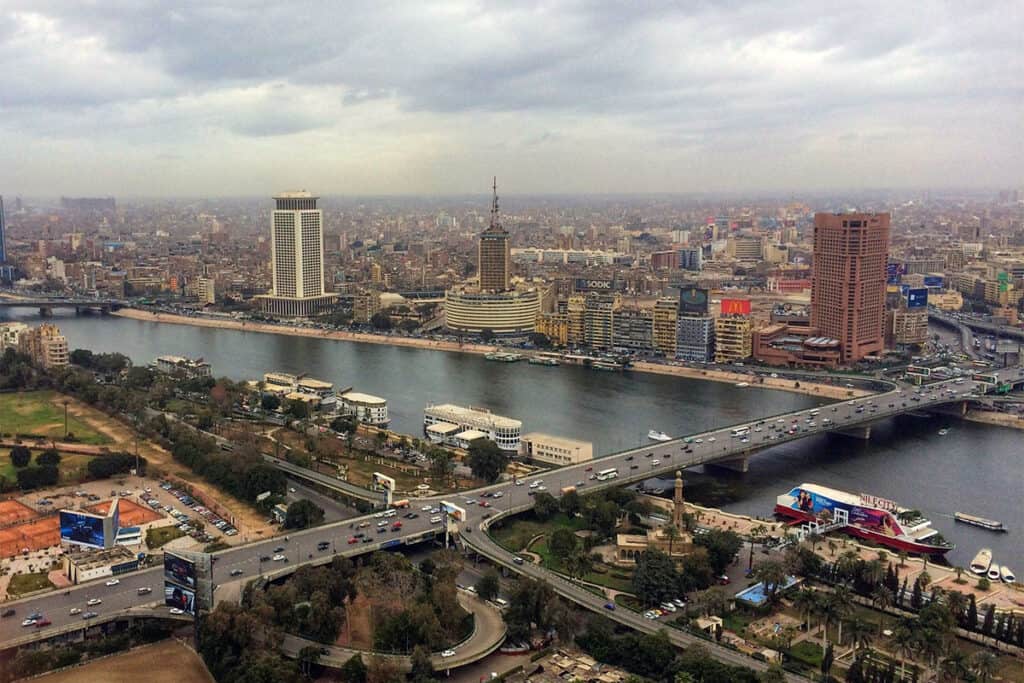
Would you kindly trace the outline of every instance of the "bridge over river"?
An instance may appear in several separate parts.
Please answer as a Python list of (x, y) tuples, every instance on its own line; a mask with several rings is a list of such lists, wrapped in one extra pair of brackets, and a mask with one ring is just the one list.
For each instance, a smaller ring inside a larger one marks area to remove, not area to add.
[[(871, 423), (904, 413), (923, 413), (941, 410), (966, 411), (967, 405), (1003, 384), (1024, 385), (1024, 368), (1014, 367), (916, 388), (898, 382), (889, 391), (826, 406), (814, 411), (804, 410), (635, 448), (576, 465), (551, 470), (536, 477), (556, 497), (564, 487), (575, 486), (580, 493), (628, 484), (696, 465), (717, 464), (738, 468), (757, 451), (814, 434), (832, 431), (868, 439)], [(291, 534), (288, 543), (279, 538), (250, 543), (215, 553), (213, 583), (281, 578), (304, 564), (327, 564), (334, 555), (348, 557), (432, 540), (441, 534), (458, 532), (465, 546), (508, 570), (548, 582), (560, 595), (583, 608), (598, 612), (637, 630), (649, 631), (660, 628), (628, 609), (604, 610), (605, 598), (568, 579), (536, 565), (514, 563), (512, 554), (491, 541), (485, 527), (500, 517), (527, 510), (533, 506), (532, 489), (521, 482), (505, 481), (494, 485), (443, 497), (465, 511), (462, 519), (447, 518), (440, 524), (432, 524), (426, 509), (438, 505), (442, 497), (416, 500), (424, 508), (416, 519), (404, 519), (400, 530), (390, 532), (390, 524), (377, 529), (373, 515)], [(152, 596), (137, 596), (137, 588), (162, 586), (162, 568), (122, 575), (119, 585), (105, 588), (102, 581), (76, 586), (67, 594), (56, 590), (3, 605), (17, 608), (19, 617), (36, 609), (53, 622), (49, 627), (28, 632), (20, 627), (20, 618), (0, 620), (0, 649), (41, 641), (76, 628), (85, 629), (80, 616), (69, 615), (70, 607), (84, 608), (87, 598), (102, 597), (104, 614), (154, 606)], [(765, 664), (715, 643), (700, 641), (717, 659), (762, 670)], [(669, 628), (671, 640), (682, 647), (696, 641), (695, 636)], [(489, 510), (473, 503), (485, 492), (502, 492)], [(353, 528), (368, 521), (369, 542), (353, 538)], [(617, 477), (602, 481), (591, 479), (596, 471), (616, 469)], [(259, 558), (273, 555), (280, 545), (288, 562), (265, 562)], [(457, 654), (454, 664), (467, 664), (477, 657)], [(750, 430), (742, 436), (732, 436), (738, 430)], [(790, 673), (791, 681), (804, 680)]]

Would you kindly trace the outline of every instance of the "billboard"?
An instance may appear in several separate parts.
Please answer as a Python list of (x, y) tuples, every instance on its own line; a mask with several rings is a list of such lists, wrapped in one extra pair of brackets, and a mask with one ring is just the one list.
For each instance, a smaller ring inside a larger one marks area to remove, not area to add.
[(194, 591), (197, 584), (196, 570), (194, 561), (169, 553), (165, 553), (164, 558), (164, 577), (166, 582), (173, 583), (190, 590)]
[(106, 518), (104, 516), (68, 510), (61, 510), (59, 514), (60, 535), (61, 541), (88, 547), (97, 548), (107, 547), (104, 530)]
[(374, 490), (381, 490), (394, 491), (396, 487), (396, 482), (392, 477), (376, 472), (372, 473), (372, 483), (371, 488)]
[(574, 281), (574, 292), (604, 292), (621, 291), (625, 289), (625, 282), (613, 279), (602, 279), (576, 278)]
[(679, 306), (679, 313), (685, 313), (706, 315), (708, 311), (708, 290), (691, 286), (684, 288), (680, 291)]
[(165, 582), (164, 588), (165, 604), (169, 607), (180, 609), (184, 612), (194, 616), (197, 608), (195, 591), (187, 589), (169, 582)]
[(449, 517), (454, 519), (457, 521), (462, 521), (466, 519), (466, 514), (464, 509), (454, 504), (447, 501), (442, 501), (440, 506), (443, 513)]
[(926, 275), (923, 279), (923, 283), (925, 287), (931, 288), (942, 287), (944, 284), (944, 277), (940, 275)]
[(896, 284), (900, 282), (902, 277), (905, 273), (905, 266), (901, 263), (895, 263), (889, 262), (886, 267), (887, 283), (890, 284)]
[[(893, 514), (885, 510), (857, 505), (835, 500), (827, 496), (798, 487), (791, 490), (789, 495), (794, 498), (791, 508), (813, 516), (819, 523), (826, 524), (834, 519), (836, 510), (846, 510), (849, 515), (849, 523), (888, 536), (902, 535), (903, 531)], [(883, 505), (886, 501), (879, 501), (879, 505)]]
[(928, 300), (928, 288), (915, 288), (908, 290), (907, 295), (908, 308), (919, 308), (927, 306)]
[(749, 315), (751, 312), (751, 301), (739, 299), (723, 299), (721, 301), (721, 315), (731, 315), (735, 314), (742, 315)]

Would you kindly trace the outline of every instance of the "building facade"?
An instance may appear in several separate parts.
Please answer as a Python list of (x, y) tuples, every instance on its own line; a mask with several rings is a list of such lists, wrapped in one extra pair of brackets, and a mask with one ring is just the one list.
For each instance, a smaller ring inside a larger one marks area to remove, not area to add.
[(212, 366), (203, 360), (169, 355), (156, 357), (154, 365), (157, 370), (162, 373), (189, 379), (212, 377)]
[(521, 436), (521, 455), (536, 461), (557, 466), (565, 466), (575, 464), (593, 459), (593, 445), (589, 442), (555, 436), (542, 433), (530, 433)]
[(720, 363), (730, 363), (747, 359), (752, 355), (752, 327), (750, 318), (742, 316), (731, 315), (719, 317), (715, 322), (715, 362)]
[(504, 292), (509, 290), (511, 274), (510, 269), (511, 260), (510, 241), (510, 236), (500, 223), (496, 179), (494, 183), (490, 225), (481, 235), (478, 247), (479, 285), (482, 292)]
[(58, 327), (47, 322), (35, 328), (31, 328), (21, 333), (18, 337), (19, 351), (29, 356), (35, 364), (45, 368), (59, 367), (69, 365), (69, 351), (67, 341)]
[(484, 433), (503, 450), (518, 453), (521, 445), (521, 421), (494, 414), (486, 410), (474, 408), (467, 408), (450, 404), (441, 404), (427, 407), (424, 412), (424, 427), (427, 432), (432, 425), (441, 423), (457, 426), (459, 431), (474, 430)]
[(541, 296), (536, 288), (501, 292), (476, 292), (458, 289), (448, 290), (445, 295), (445, 325), (449, 330), (468, 333), (479, 333), (486, 329), (500, 335), (528, 334), (535, 330), (537, 317), (541, 310)]
[(614, 312), (612, 347), (626, 349), (633, 351), (646, 352), (653, 350), (653, 313), (652, 309), (620, 308)]
[(609, 349), (613, 347), (614, 333), (614, 321), (616, 312), (620, 307), (620, 299), (618, 295), (604, 295), (591, 293), (586, 296), (584, 303), (583, 328), (585, 344), (596, 349)]
[(671, 298), (663, 298), (657, 300), (653, 309), (652, 340), (654, 350), (668, 358), (675, 358), (677, 343), (678, 301)]
[(823, 336), (839, 340), (842, 363), (853, 363), (867, 356), (881, 353), (884, 349), (886, 270), (890, 230), (890, 215), (886, 213), (849, 213), (839, 214), (817, 213), (814, 226), (811, 307), (811, 323)]
[(677, 323), (676, 358), (684, 361), (705, 363), (713, 360), (714, 356), (715, 330), (714, 320), (710, 315), (690, 314), (680, 314)]
[(357, 392), (347, 392), (340, 397), (344, 412), (354, 416), (360, 422), (377, 426), (387, 425), (390, 421), (388, 414), (387, 401), (383, 398)]

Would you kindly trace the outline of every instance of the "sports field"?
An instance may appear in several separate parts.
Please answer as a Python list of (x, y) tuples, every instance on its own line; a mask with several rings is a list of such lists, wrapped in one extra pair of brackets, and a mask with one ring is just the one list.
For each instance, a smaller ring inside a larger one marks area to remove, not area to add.
[[(64, 438), (64, 408), (61, 403), (62, 397), (51, 391), (32, 391), (0, 394), (0, 433), (9, 434), (27, 434), (59, 439)], [(98, 445), (110, 443), (110, 439), (70, 413), (68, 413), (68, 432), (72, 434), (78, 442)]]

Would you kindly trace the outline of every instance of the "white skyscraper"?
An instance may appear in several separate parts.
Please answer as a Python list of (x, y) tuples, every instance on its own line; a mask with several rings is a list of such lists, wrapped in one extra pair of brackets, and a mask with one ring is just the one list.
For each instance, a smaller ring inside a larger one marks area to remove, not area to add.
[(259, 297), (262, 311), (284, 316), (309, 316), (324, 312), (335, 303), (336, 295), (326, 293), (324, 275), (323, 219), (321, 210), (317, 208), (317, 197), (306, 191), (282, 193), (274, 197), (276, 207), (271, 218), (273, 286), (271, 295)]

